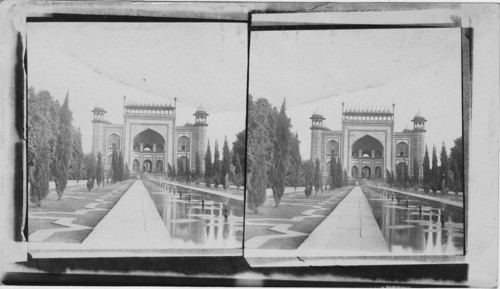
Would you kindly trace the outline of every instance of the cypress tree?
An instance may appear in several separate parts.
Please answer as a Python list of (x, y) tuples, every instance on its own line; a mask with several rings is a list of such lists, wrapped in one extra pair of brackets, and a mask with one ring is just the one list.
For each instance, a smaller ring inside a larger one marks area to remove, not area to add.
[(218, 146), (218, 142), (216, 139), (214, 147), (214, 154), (213, 173), (213, 182), (216, 189), (218, 188), (218, 186), (221, 182), (221, 167), (219, 151)]
[(128, 180), (130, 177), (130, 172), (128, 167), (128, 163), (126, 163), (124, 167), (123, 178), (123, 180)]
[(272, 174), (271, 185), (276, 206), (278, 206), (284, 193), (285, 185), (285, 178), (287, 174), (287, 166), (289, 157), (290, 137), (290, 120), (286, 114), (286, 98), (282, 104), (280, 111), (276, 119), (276, 123), (274, 127), (274, 133), (272, 141), (272, 146), (273, 154), (271, 176)]
[[(441, 167), (440, 186), (442, 183), (444, 179), (444, 183), (445, 187), (449, 187), (448, 171), (449, 171), (448, 157), (445, 144), (443, 142), (440, 155)], [(442, 193), (445, 193), (446, 189), (442, 187)]]
[(239, 191), (239, 189), (242, 184), (243, 180), (243, 173), (240, 161), (240, 159), (237, 153), (234, 154), (236, 155), (235, 158), (236, 162), (235, 171), (234, 182), (236, 186), (238, 191)]
[(418, 162), (416, 158), (414, 158), (414, 169), (413, 167), (414, 174), (413, 181), (415, 185), (421, 184), (420, 183), (420, 171)]
[(306, 198), (310, 198), (309, 197), (312, 193), (314, 182), (314, 174), (315, 168), (314, 164), (310, 159), (306, 165), (305, 180), (305, 192)]
[(97, 156), (97, 161), (96, 176), (97, 186), (98, 188), (103, 180), (102, 179), (103, 168), (102, 165), (102, 155), (100, 151)]
[(336, 182), (337, 181), (336, 170), (337, 166), (336, 165), (336, 160), (334, 156), (334, 154), (331, 155), (330, 166), (330, 190), (334, 190), (337, 187)]
[(54, 178), (58, 200), (61, 198), (67, 185), (68, 175), (68, 170), (71, 159), (72, 151), (72, 142), (73, 138), (72, 133), (73, 128), (71, 123), (72, 121), (72, 115), (69, 106), (68, 99), (69, 95), (67, 94), (60, 112), (57, 138), (55, 156), (56, 160), (55, 165)]
[(211, 184), (212, 176), (212, 157), (211, 152), (210, 143), (208, 140), (207, 149), (205, 155), (205, 174), (204, 179), (206, 187), (210, 188)]
[(116, 148), (114, 145), (112, 155), (112, 173), (113, 171), (112, 183), (115, 183), (119, 181), (119, 164), (118, 151), (117, 153)]
[(202, 174), (201, 167), (201, 161), (198, 152), (196, 152), (195, 155), (195, 178), (196, 180), (200, 179)]
[[(229, 188), (229, 183), (226, 183), (226, 179), (227, 180), (231, 179), (230, 173), (231, 174), (230, 168), (231, 162), (231, 157), (229, 148), (227, 140), (227, 137), (225, 137), (222, 153), (223, 155), (221, 171), (221, 178), (223, 182), (223, 186), (225, 190)], [(227, 179), (226, 177), (227, 174)]]
[(320, 188), (320, 181), (321, 183), (320, 177), (321, 179), (320, 170), (320, 162), (318, 158), (316, 158), (315, 162), (314, 179), (315, 194), (317, 194)]
[(425, 192), (428, 193), (429, 191), (429, 187), (431, 182), (431, 178), (430, 163), (428, 150), (427, 146), (426, 146), (424, 158), (423, 163), (423, 187)]
[(46, 123), (42, 122), (41, 127), (41, 133), (38, 139), (38, 143), (36, 149), (36, 154), (33, 159), (33, 165), (30, 169), (31, 180), (30, 193), (30, 200), (34, 203), (36, 207), (41, 207), (41, 201), (48, 195), (49, 191), (49, 185), (51, 172), (50, 171), (50, 158), (44, 157), (50, 153), (50, 149), (48, 128)]
[(266, 136), (266, 133), (262, 124), (257, 124), (257, 127), (251, 132), (252, 134), (249, 138), (248, 148), (249, 158), (253, 161), (247, 163), (249, 172), (247, 187), (247, 199), (248, 207), (256, 214), (258, 213), (258, 209), (265, 201), (268, 178), (267, 169), (268, 165), (267, 152), (267, 148), (265, 140)]
[(118, 157), (118, 181), (123, 181), (124, 165), (123, 156), (121, 150)]
[(81, 131), (79, 127), (75, 134), (75, 137), (73, 143), (73, 159), (72, 157), (73, 163), (74, 179), (77, 181), (76, 192), (78, 191), (78, 186), (80, 179), (82, 176), (83, 159), (82, 138)]
[(295, 191), (299, 183), (301, 170), (302, 162), (300, 151), (300, 142), (298, 138), (298, 133), (297, 133), (293, 136), (292, 137), (291, 141), (290, 164), (291, 174), (292, 184), (294, 188)]
[(92, 190), (94, 186), (96, 175), (96, 169), (95, 158), (94, 154), (90, 153), (86, 156), (86, 169), (87, 185), (88, 191)]
[(436, 148), (437, 147), (433, 146), (432, 157), (431, 180), (431, 187), (434, 193), (436, 193), (439, 185), (440, 177), (439, 170), (437, 164), (437, 159)]

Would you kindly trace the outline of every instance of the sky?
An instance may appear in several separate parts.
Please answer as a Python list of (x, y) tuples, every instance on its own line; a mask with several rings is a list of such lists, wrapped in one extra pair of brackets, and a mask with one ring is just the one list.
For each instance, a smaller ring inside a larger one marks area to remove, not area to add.
[(83, 139), (82, 144), (84, 152), (91, 152), (92, 130), (92, 110), (96, 105), (107, 110), (106, 119), (114, 123), (123, 123), (123, 96), (132, 99), (154, 100), (165, 99), (172, 101), (177, 97), (177, 126), (195, 122), (193, 114), (201, 104), (209, 112), (207, 134), (212, 146), (215, 139), (219, 141), (221, 147), (226, 135), (230, 144), (236, 139), (236, 134), (245, 129), (247, 76), (247, 24), (233, 23), (29, 23), (27, 37), (28, 49), (28, 87), (34, 87), (35, 91), (48, 90), (61, 104), (69, 91), (69, 106), (73, 113), (73, 124), (81, 128)]
[(293, 126), (292, 131), (298, 133), (301, 144), (301, 154), (304, 159), (310, 159), (311, 127), (310, 116), (317, 111), (325, 117), (324, 126), (334, 130), (341, 130), (342, 101), (348, 107), (378, 107), (391, 108), (395, 103), (395, 131), (401, 131), (408, 125), (413, 128), (411, 120), (418, 111), (427, 119), (425, 140), (430, 152), (435, 144), (439, 155), (443, 141), (448, 149), (454, 145), (453, 140), (462, 135), (461, 98), (461, 44), (459, 28), (428, 28), (424, 29), (388, 29), (269, 31), (252, 32), (250, 45), (249, 92), (255, 100), (261, 97), (266, 98), (274, 105), (279, 107), (286, 97), (287, 112)]

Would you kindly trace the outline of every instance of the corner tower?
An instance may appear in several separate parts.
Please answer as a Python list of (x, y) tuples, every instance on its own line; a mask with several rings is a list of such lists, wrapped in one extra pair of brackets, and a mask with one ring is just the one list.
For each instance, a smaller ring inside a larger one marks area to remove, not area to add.
[(319, 113), (319, 110), (316, 110), (310, 118), (312, 123), (310, 128), (311, 130), (311, 152), (310, 159), (313, 160), (317, 158), (323, 160), (321, 150), (323, 143), (323, 133), (325, 129), (322, 122), (326, 119)]
[(201, 104), (194, 114), (195, 118), (195, 122), (194, 126), (195, 128), (193, 138), (196, 142), (192, 142), (197, 144), (197, 147), (195, 148), (195, 152), (198, 152), (201, 162), (202, 170), (204, 170), (204, 158), (207, 145), (207, 125), (208, 127), (207, 118), (208, 114), (205, 109)]
[(105, 149), (105, 139), (104, 124), (107, 123), (105, 119), (105, 115), (107, 111), (99, 107), (95, 107), (91, 112), (93, 113), (93, 117), (92, 121), (93, 125), (92, 144), (92, 154), (97, 155), (100, 150), (103, 154)]

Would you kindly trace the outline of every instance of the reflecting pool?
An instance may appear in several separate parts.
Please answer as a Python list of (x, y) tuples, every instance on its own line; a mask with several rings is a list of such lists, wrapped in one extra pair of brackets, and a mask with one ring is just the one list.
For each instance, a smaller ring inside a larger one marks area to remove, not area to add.
[(243, 222), (243, 202), (229, 198), (221, 197), (198, 190), (172, 185), (164, 185), (159, 186), (151, 183), (147, 184), (145, 183), (149, 190), (156, 207), (168, 230), (175, 244), (183, 248), (242, 248)]
[(373, 214), (392, 253), (409, 254), (442, 255), (456, 255), (463, 254), (464, 250), (464, 219), (463, 208), (423, 199), (383, 190), (380, 193), (370, 188), (363, 186), (362, 189), (372, 208)]

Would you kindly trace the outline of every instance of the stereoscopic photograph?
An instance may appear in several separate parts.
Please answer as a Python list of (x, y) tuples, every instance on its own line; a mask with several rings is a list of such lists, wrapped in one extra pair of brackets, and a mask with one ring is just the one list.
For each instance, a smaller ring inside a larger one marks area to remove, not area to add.
[(34, 257), (56, 258), (61, 256), (86, 257), (118, 256), (207, 255), (242, 255), (244, 197), (243, 170), (245, 159), (246, 83), (247, 32), (246, 25), (235, 23), (32, 23), (27, 25), (28, 48), (27, 155), (29, 179), (28, 196), (28, 237), (30, 252)]
[(7, 285), (30, 285), (326, 287), (498, 287), (498, 143), (500, 52), (499, 5), (483, 3), (227, 2), (80, 2), (0, 1), (1, 162), (0, 203), (0, 283)]
[(250, 51), (247, 192), (247, 205), (245, 229), (245, 247), (247, 256), (287, 256), (291, 254), (310, 256), (458, 255), (464, 255), (464, 163), (462, 129), (462, 99), (461, 32), (460, 28), (412, 29), (295, 29), (252, 30)]

